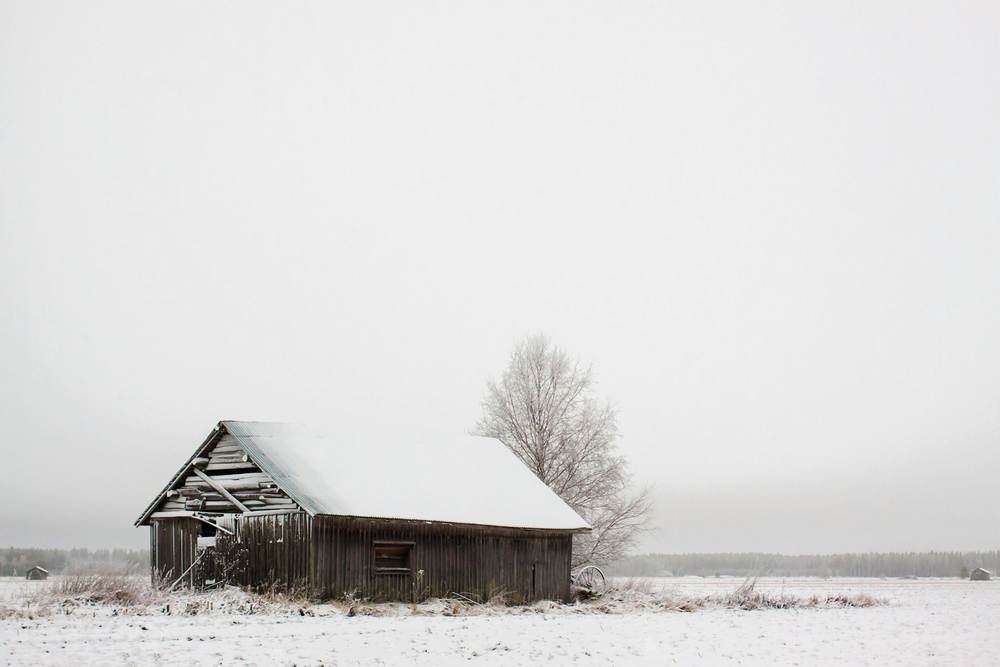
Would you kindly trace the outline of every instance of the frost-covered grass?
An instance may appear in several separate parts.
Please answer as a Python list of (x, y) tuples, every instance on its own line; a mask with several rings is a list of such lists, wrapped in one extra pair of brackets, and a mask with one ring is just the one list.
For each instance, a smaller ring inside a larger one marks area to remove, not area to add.
[(95, 603), (104, 603), (128, 607), (129, 606), (154, 603), (158, 592), (149, 585), (147, 579), (134, 576), (93, 574), (95, 575), (75, 575), (57, 578), (47, 589), (43, 589), (35, 595), (41, 600), (50, 599)]
[(529, 605), (512, 605), (502, 590), (482, 602), (461, 594), (443, 599), (430, 599), (417, 604), (369, 602), (349, 593), (338, 599), (320, 602), (303, 593), (283, 592), (251, 593), (234, 587), (206, 592), (173, 591), (151, 585), (146, 577), (118, 575), (76, 575), (56, 578), (47, 582), (28, 582), (23, 595), (0, 605), (0, 617), (38, 617), (58, 613), (66, 615), (82, 610), (109, 610), (116, 615), (127, 614), (142, 615), (163, 614), (195, 615), (209, 613), (242, 615), (257, 614), (289, 615), (406, 616), (462, 616), (540, 614), (625, 614), (639, 612), (692, 612), (713, 608), (729, 608), (746, 610), (839, 607), (866, 607), (885, 604), (885, 600), (864, 594), (796, 595), (757, 589), (757, 579), (747, 579), (727, 592), (691, 595), (658, 588), (648, 579), (613, 581), (603, 595), (568, 603), (542, 601)]
[(821, 595), (816, 594), (804, 596), (757, 589), (758, 578), (747, 580), (732, 592), (716, 596), (706, 596), (706, 604), (717, 604), (721, 606), (746, 610), (769, 609), (785, 609), (831, 607), (854, 607), (859, 608), (870, 607), (889, 603), (885, 599), (862, 593), (840, 593)]
[(613, 581), (609, 590), (602, 596), (588, 601), (582, 606), (589, 612), (614, 613), (626, 613), (643, 610), (648, 611), (692, 612), (716, 608), (740, 609), (745, 611), (772, 609), (781, 610), (847, 607), (862, 608), (888, 604), (887, 599), (863, 593), (794, 594), (789, 592), (758, 589), (758, 579), (748, 579), (739, 583), (731, 582), (732, 588), (724, 592), (692, 594), (688, 592), (664, 589), (651, 579), (639, 578)]
[[(81, 613), (142, 616), (155, 615), (186, 615), (191, 616), (203, 614), (238, 615), (268, 614), (277, 615), (303, 614), (314, 605), (306, 596), (282, 592), (250, 593), (234, 587), (204, 592), (177, 590), (173, 591), (151, 585), (148, 577), (117, 575), (72, 575), (63, 577), (56, 577), (44, 582), (27, 582), (15, 588), (20, 590), (0, 599), (0, 617), (40, 617), (54, 614), (69, 615)], [(339, 609), (341, 605), (329, 605), (331, 610)]]
[[(233, 588), (204, 594), (153, 591), (141, 577), (137, 600), (117, 600), (117, 591), (129, 591), (128, 582), (101, 582), (89, 591), (85, 581), (64, 582), (57, 576), (44, 583), (0, 578), (0, 664), (73, 665), (154, 664), (177, 665), (350, 665), (359, 664), (444, 665), (482, 663), (494, 665), (571, 664), (751, 664), (1000, 665), (1000, 636), (995, 627), (1000, 614), (1000, 582), (972, 582), (955, 580), (765, 579), (761, 580), (681, 578), (612, 581), (613, 589), (601, 599), (575, 604), (544, 602), (526, 606), (506, 606), (500, 596), (482, 603), (457, 598), (412, 604), (374, 604), (352, 597), (322, 603), (280, 594), (255, 596)], [(866, 599), (888, 602), (867, 607)]]

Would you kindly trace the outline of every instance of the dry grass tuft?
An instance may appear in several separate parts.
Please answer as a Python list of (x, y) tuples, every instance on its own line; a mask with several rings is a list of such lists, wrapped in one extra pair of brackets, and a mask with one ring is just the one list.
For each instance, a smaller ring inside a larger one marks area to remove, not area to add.
[(365, 599), (359, 598), (356, 591), (345, 592), (342, 597), (330, 601), (327, 605), (349, 617), (362, 616), (383, 616), (391, 613), (387, 605), (373, 603)]
[(789, 609), (808, 606), (808, 599), (800, 598), (791, 595), (770, 593), (756, 590), (757, 578), (748, 578), (732, 592), (719, 596), (709, 597), (708, 601), (723, 607), (747, 610), (766, 609)]
[(887, 605), (887, 601), (883, 599), (874, 597), (867, 594), (860, 593), (851, 595), (839, 594), (828, 596), (817, 604), (818, 606), (863, 608)]
[(484, 604), (491, 607), (507, 607), (513, 604), (511, 593), (503, 589), (493, 589)]
[(262, 601), (271, 604), (281, 606), (304, 606), (311, 605), (317, 602), (318, 600), (311, 590), (306, 586), (283, 587), (278, 584), (267, 589), (255, 592), (254, 595)]
[(271, 591), (263, 593), (251, 593), (234, 587), (206, 592), (194, 592), (186, 591), (175, 593), (164, 598), (165, 605), (160, 609), (164, 614), (197, 615), (209, 614), (242, 615), (287, 615), (315, 616), (311, 601), (294, 593), (282, 593), (278, 591)]
[(112, 575), (95, 574), (69, 576), (60, 578), (39, 594), (52, 598), (57, 598), (64, 602), (111, 604), (124, 607), (155, 602), (159, 596), (159, 592), (150, 587), (143, 579), (117, 574)]
[(627, 580), (618, 582), (603, 595), (593, 600), (579, 602), (578, 606), (591, 613), (627, 613), (633, 611), (664, 611), (691, 612), (710, 607), (746, 610), (823, 608), (849, 607), (858, 608), (885, 605), (887, 601), (864, 594), (839, 594), (824, 596), (801, 596), (757, 590), (757, 578), (747, 579), (733, 591), (723, 594), (695, 596), (682, 596), (659, 590), (651, 580)]
[(0, 621), (13, 619), (22, 620), (32, 620), (51, 615), (51, 610), (47, 607), (35, 607), (31, 605), (26, 605), (22, 607), (16, 608), (0, 606)]
[(839, 594), (824, 596), (815, 596), (801, 597), (792, 595), (771, 593), (756, 590), (757, 578), (748, 579), (731, 593), (720, 596), (708, 596), (707, 601), (718, 606), (748, 610), (847, 607), (854, 607), (858, 608), (885, 605), (886, 601), (864, 594)]
[(653, 580), (647, 577), (632, 577), (616, 582), (613, 588), (620, 591), (625, 591), (648, 594), (653, 594), (657, 592), (657, 587)]

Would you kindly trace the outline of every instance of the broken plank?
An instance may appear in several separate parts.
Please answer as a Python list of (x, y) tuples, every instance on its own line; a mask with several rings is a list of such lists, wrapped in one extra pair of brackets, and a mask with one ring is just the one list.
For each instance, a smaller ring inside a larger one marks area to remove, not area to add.
[(248, 508), (238, 500), (224, 487), (199, 469), (195, 468), (193, 470), (197, 476), (210, 485), (224, 497), (226, 498), (243, 512), (249, 512)]

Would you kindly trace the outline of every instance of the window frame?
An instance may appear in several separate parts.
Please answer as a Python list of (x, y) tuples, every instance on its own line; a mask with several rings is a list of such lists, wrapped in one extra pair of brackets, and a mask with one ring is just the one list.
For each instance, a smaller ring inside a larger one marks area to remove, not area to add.
[[(413, 571), (411, 559), (415, 542), (403, 540), (373, 540), (372, 545), (372, 559), (373, 571), (375, 575), (399, 575), (408, 574)], [(405, 567), (379, 567), (377, 555), (379, 547), (406, 547)]]

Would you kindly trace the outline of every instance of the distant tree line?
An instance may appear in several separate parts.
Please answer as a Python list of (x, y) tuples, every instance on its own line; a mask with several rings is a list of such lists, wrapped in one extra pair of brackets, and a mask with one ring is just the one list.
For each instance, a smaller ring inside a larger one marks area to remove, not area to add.
[(788, 555), (763, 553), (673, 554), (650, 554), (630, 556), (617, 561), (607, 568), (612, 576), (713, 576), (720, 575), (743, 576), (789, 576), (918, 577), (967, 577), (970, 570), (981, 566), (995, 573), (1000, 572), (1000, 551), (982, 552), (935, 552), (851, 553), (820, 555)]
[(90, 550), (82, 548), (66, 549), (36, 548), (20, 548), (10, 547), (4, 550), (0, 548), (0, 576), (23, 576), (30, 567), (41, 566), (53, 574), (129, 573), (131, 572), (142, 573), (149, 567), (149, 552), (145, 549), (106, 549)]

